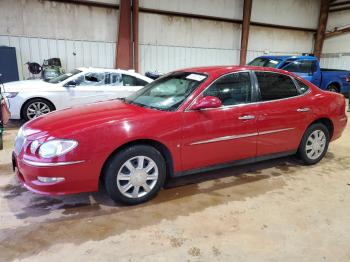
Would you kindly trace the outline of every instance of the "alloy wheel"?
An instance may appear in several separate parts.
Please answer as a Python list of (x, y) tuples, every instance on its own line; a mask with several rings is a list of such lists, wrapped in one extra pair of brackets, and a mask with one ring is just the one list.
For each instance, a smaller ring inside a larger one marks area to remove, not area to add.
[(151, 158), (144, 156), (137, 156), (126, 160), (119, 170), (117, 176), (117, 185), (120, 193), (129, 198), (139, 198), (145, 196), (150, 193), (155, 186), (157, 182), (159, 173), (158, 168), (155, 162)]
[(32, 103), (28, 106), (26, 114), (28, 119), (33, 119), (45, 114), (50, 113), (51, 111), (50, 107), (45, 103), (43, 102), (41, 102), (37, 101), (39, 102), (34, 102)]
[(321, 130), (314, 130), (309, 136), (307, 140), (305, 150), (306, 150), (306, 154), (310, 159), (314, 160), (320, 157), (324, 151), (326, 146), (326, 137), (325, 133)]

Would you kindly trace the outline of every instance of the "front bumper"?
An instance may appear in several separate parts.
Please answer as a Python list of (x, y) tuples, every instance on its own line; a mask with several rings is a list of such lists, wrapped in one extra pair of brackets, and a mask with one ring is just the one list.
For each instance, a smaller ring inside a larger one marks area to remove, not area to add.
[(341, 137), (342, 134), (346, 127), (348, 120), (347, 116), (345, 115), (340, 117), (339, 117), (333, 121), (334, 128), (333, 132), (334, 131), (331, 141), (333, 141)]
[[(41, 194), (48, 195), (62, 195), (86, 192), (97, 191), (98, 187), (99, 173), (94, 172), (94, 168), (92, 167), (90, 162), (77, 161), (73, 162), (55, 163), (51, 165), (46, 164), (42, 165), (38, 162), (29, 162), (21, 158), (17, 157), (15, 153), (13, 153), (12, 160), (14, 170), (21, 184), (31, 191)], [(64, 178), (64, 180), (55, 182), (45, 183), (39, 181), (38, 177), (57, 177)]]

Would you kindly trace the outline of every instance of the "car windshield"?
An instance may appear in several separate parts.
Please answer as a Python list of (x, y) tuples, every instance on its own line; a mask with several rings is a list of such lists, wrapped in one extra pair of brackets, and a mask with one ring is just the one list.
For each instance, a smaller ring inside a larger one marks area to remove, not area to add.
[(73, 76), (82, 72), (83, 71), (77, 70), (79, 69), (75, 69), (73, 70), (68, 73), (63, 74), (59, 76), (49, 80), (47, 82), (54, 84), (60, 83), (61, 82), (71, 77), (72, 76)]
[(251, 66), (256, 66), (267, 67), (276, 68), (278, 64), (282, 61), (281, 59), (277, 59), (263, 58), (255, 58), (255, 59), (251, 61), (251, 62), (247, 64)]
[(207, 75), (197, 73), (187, 72), (174, 72), (160, 78), (153, 82), (149, 84), (140, 90), (125, 99), (124, 101), (131, 104), (135, 104), (144, 107), (151, 108), (159, 110), (171, 111), (175, 111), (190, 94), (207, 78)]

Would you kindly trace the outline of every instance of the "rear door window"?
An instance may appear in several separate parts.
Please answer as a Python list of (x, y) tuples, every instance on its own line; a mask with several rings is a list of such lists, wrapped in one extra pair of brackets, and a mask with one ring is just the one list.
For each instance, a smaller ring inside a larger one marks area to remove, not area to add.
[(261, 101), (268, 101), (282, 99), (292, 97), (299, 95), (298, 91), (293, 81), (289, 76), (277, 73), (263, 72), (258, 71), (255, 72), (257, 79), (259, 87), (260, 93), (260, 97)]

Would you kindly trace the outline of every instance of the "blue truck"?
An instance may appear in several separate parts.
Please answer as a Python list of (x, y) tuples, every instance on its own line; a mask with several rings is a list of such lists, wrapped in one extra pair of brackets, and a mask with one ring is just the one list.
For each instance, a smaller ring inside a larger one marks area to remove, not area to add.
[(345, 94), (349, 94), (350, 90), (350, 71), (344, 70), (330, 69), (326, 69), (320, 68), (320, 65), (316, 57), (310, 56), (260, 56), (251, 61), (248, 65), (256, 66), (271, 67), (281, 69), (292, 72), (309, 81), (323, 90), (327, 90)]

